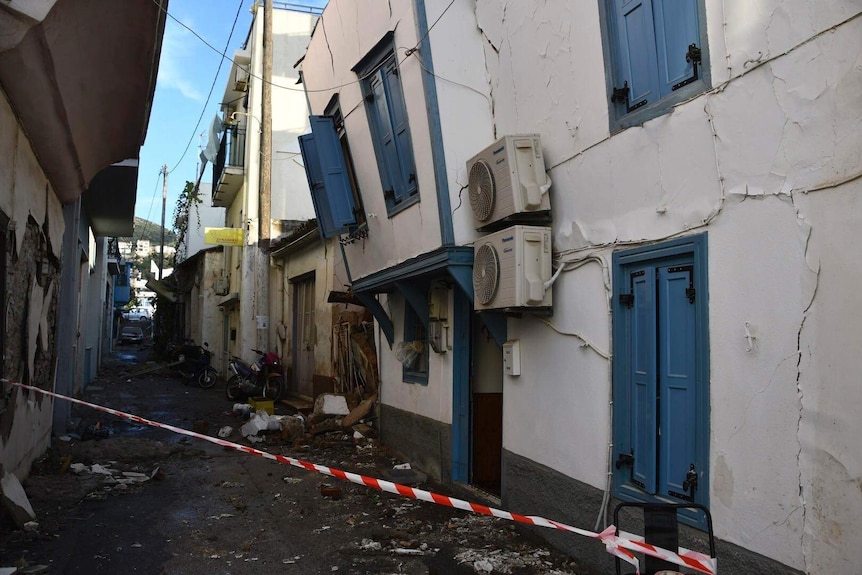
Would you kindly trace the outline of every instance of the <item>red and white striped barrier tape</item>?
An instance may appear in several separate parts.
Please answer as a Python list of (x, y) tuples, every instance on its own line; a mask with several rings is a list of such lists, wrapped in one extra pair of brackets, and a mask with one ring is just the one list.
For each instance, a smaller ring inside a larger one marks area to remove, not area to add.
[(257, 449), (170, 425), (49, 391), (36, 387), (4, 379), (0, 380), (14, 386), (81, 405), (139, 423), (203, 440), (218, 445), (274, 461), (405, 497), (521, 523), (564, 531), (599, 540), (605, 545), (608, 552), (633, 565), (639, 574), (639, 561), (633, 552), (645, 554), (711, 575), (717, 574), (717, 562), (715, 558), (682, 548), (677, 553), (645, 543), (642, 537), (627, 533), (615, 534), (616, 528), (612, 525), (599, 533), (578, 528), (538, 516), (526, 516), (471, 502), (383, 480), (344, 471), (282, 455), (276, 455)]

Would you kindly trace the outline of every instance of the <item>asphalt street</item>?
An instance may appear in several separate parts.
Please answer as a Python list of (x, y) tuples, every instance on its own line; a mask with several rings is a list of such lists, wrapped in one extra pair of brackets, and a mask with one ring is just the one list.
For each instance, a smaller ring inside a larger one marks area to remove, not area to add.
[[(49, 452), (35, 466), (24, 486), (39, 523), (22, 530), (7, 517), (0, 518), (0, 567), (27, 566), (27, 571), (57, 574), (252, 574), (290, 573), (461, 574), (484, 573), (538, 574), (590, 574), (574, 558), (561, 554), (521, 527), (510, 522), (404, 498), (123, 419), (81, 406), (73, 407), (74, 433), (55, 439)], [(132, 344), (115, 353), (81, 399), (212, 436), (228, 425), (234, 429), (228, 440), (251, 445), (238, 431), (244, 420), (224, 397), (223, 382), (208, 390), (184, 384), (181, 378), (149, 361), (149, 347)], [(406, 463), (371, 439), (355, 438), (350, 431), (337, 431), (287, 441), (277, 433), (265, 434), (255, 448), (369, 476), (384, 477), (396, 465)], [(443, 486), (426, 481), (419, 488), (462, 497)], [(277, 406), (276, 413), (290, 414), (289, 407)]]

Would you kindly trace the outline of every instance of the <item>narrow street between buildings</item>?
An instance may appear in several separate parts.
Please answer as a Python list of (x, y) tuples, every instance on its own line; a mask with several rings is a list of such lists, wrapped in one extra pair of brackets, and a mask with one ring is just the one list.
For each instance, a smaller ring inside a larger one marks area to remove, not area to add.
[[(178, 574), (349, 573), (467, 574), (471, 573), (590, 574), (573, 559), (550, 548), (526, 529), (510, 522), (396, 496), (128, 420), (77, 405), (73, 409), (75, 432), (56, 438), (47, 455), (37, 462), (24, 486), (37, 520), (21, 528), (5, 515), (0, 523), (0, 567), (19, 567), (19, 573), (81, 574), (152, 573)], [(209, 390), (186, 384), (168, 369), (156, 370), (146, 347), (130, 346), (116, 354), (81, 399), (210, 436), (231, 431), (226, 440), (322, 465), (402, 483), (446, 494), (448, 489), (427, 480), (420, 470), (404, 468), (406, 464), (375, 441), (373, 417), (366, 418), (365, 436), (332, 424), (305, 431), (291, 441), (281, 432), (262, 432), (253, 444), (239, 432), (245, 419), (225, 397), (222, 380)], [(275, 414), (291, 414), (288, 406), (276, 404)]]

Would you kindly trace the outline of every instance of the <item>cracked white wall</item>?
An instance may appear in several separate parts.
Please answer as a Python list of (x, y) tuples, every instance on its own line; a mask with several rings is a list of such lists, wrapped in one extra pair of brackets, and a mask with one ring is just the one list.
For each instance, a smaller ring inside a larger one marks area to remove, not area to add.
[[(554, 247), (559, 261), (586, 262), (556, 281), (552, 327), (531, 316), (509, 320), (509, 337), (521, 339), (522, 376), (504, 381), (504, 448), (603, 490), (606, 480), (610, 384), (609, 264), (613, 250), (705, 230), (709, 236), (710, 406), (710, 503), (720, 538), (811, 573), (854, 572), (862, 523), (862, 452), (854, 441), (862, 432), (855, 410), (862, 399), (857, 380), (862, 367), (859, 290), (862, 258), (853, 248), (862, 219), (859, 203), (862, 190), (862, 1), (772, 1), (751, 3), (704, 0), (713, 89), (640, 126), (611, 135), (599, 3), (541, 3), (469, 0), (426, 0), (429, 25), (456, 243), (467, 246), (476, 236), (464, 192), (466, 160), (505, 133), (539, 132), (552, 181)], [(390, 266), (438, 245), (439, 237), (424, 97), (414, 55), (405, 60), (403, 78), (422, 198), (421, 204), (391, 219), (386, 217), (360, 90), (351, 68), (389, 30), (395, 30), (397, 47), (410, 48), (418, 41), (410, 0), (381, 3), (331, 0), (303, 64), (309, 90), (309, 98), (317, 114), (338, 91), (369, 220), (369, 239), (347, 247), (354, 278)], [(384, 402), (445, 422), (451, 420), (451, 385), (432, 377), (427, 387), (391, 386), (383, 390)], [(382, 345), (381, 377), (398, 380), (401, 372)], [(398, 329), (400, 316), (384, 297)]]
[[(419, 43), (412, 2), (399, 1), (381, 2), (370, 0), (331, 0), (320, 19), (302, 64), (308, 96), (313, 114), (322, 114), (333, 96), (338, 95), (360, 191), (367, 217), (368, 237), (345, 247), (352, 277), (357, 279), (432, 250), (440, 245), (441, 240), (434, 172), (429, 134), (428, 119), (418, 54), (408, 55), (406, 51)], [(405, 100), (415, 163), (420, 202), (402, 211), (393, 217), (388, 216), (359, 78), (353, 69), (390, 31), (394, 31), (394, 42), (399, 63), (399, 74)]]
[[(441, 99), (446, 148), (463, 133), (446, 121), (457, 106), (471, 106), (480, 118), (492, 109), (492, 117), (478, 132), (486, 138), (473, 153), (505, 133), (540, 132), (552, 181), (555, 251), (563, 262), (596, 254), (607, 265), (614, 249), (705, 230), (709, 234), (710, 404), (710, 501), (719, 537), (811, 573), (854, 572), (862, 523), (862, 452), (856, 443), (862, 428), (854, 412), (862, 399), (857, 380), (862, 367), (859, 289), (862, 259), (854, 247), (861, 222), (862, 164), (862, 1), (734, 3), (705, 1), (713, 90), (677, 106), (671, 113), (613, 135), (609, 133), (608, 98), (597, 3), (541, 4), (477, 0), (468, 46), (481, 46), (481, 67), (467, 49), (434, 44), (436, 71), (441, 77), (463, 79), (458, 102)], [(509, 336), (521, 339), (522, 376), (506, 380), (504, 448), (602, 489), (607, 468), (609, 362), (576, 339), (561, 335), (532, 317), (509, 320)], [(589, 340), (599, 351), (611, 349), (606, 269), (589, 264), (562, 275), (555, 286), (553, 326)], [(470, 221), (455, 217), (459, 241), (473, 238)], [(464, 55), (456, 62), (436, 57), (459, 50)], [(468, 87), (484, 93), (484, 103)]]
[[(45, 238), (54, 254), (62, 254), (62, 242), (65, 225), (61, 204), (53, 192), (24, 131), (20, 126), (4, 94), (0, 93), (0, 209), (10, 220), (10, 231), (7, 241), (14, 245), (14, 257), (7, 257), (7, 272), (21, 250), (29, 217), (47, 232)], [(17, 397), (13, 412), (1, 413), (8, 431), (0, 437), (0, 468), (25, 478), (34, 459), (43, 453), (49, 444), (52, 422), (53, 400), (46, 397), (38, 401), (33, 393), (27, 396), (22, 390), (13, 390)], [(29, 309), (20, 314), (26, 317), (27, 334), (13, 334), (15, 327), (10, 320), (16, 311), (5, 305), (7, 337), (18, 335), (26, 339), (23, 348), (25, 356), (21, 365), (9, 365), (11, 358), (7, 357), (7, 375), (20, 381), (25, 363), (30, 374), (34, 374), (34, 362), (38, 349), (48, 350), (49, 325), (48, 315), (53, 297), (60, 284), (54, 282), (44, 291), (33, 278), (29, 285)], [(52, 386), (54, 382), (34, 382), (44, 386)], [(12, 289), (12, 284), (7, 276), (6, 289)], [(6, 293), (3, 302), (11, 301)]]

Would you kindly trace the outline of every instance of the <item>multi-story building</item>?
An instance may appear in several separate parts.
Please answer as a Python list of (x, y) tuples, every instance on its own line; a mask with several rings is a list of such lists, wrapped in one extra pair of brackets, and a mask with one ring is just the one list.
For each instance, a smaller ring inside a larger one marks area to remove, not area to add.
[[(109, 253), (107, 238), (132, 236), (139, 153), (148, 124), (165, 21), (166, 0), (128, 2), (118, 11), (113, 3), (102, 0), (81, 3), (47, 0), (39, 2), (7, 2), (0, 11), (0, 196), (0, 285), (5, 313), (0, 316), (0, 369), (4, 378), (71, 396), (81, 391), (96, 374), (103, 340), (109, 337), (113, 311), (112, 276), (119, 271), (114, 253)], [(0, 400), (0, 472), (26, 477), (32, 463), (48, 447), (52, 431), (65, 432), (71, 404), (3, 384)]]
[(150, 240), (142, 239), (137, 239), (135, 247), (135, 256), (139, 259), (145, 258), (153, 253), (153, 247), (151, 244)]
[[(862, 398), (856, 379), (862, 330), (854, 306), (861, 267), (851, 244), (862, 219), (859, 151), (862, 147), (862, 14), (857, 3), (803, 2), (732, 4), (711, 0), (517, 4), (498, 0), (395, 0), (388, 2), (330, 0), (300, 66), (313, 116), (303, 152), (321, 227), (327, 236), (339, 239), (353, 293), (373, 312), (380, 332), (381, 438), (439, 479), (475, 486), (509, 509), (588, 528), (606, 523), (610, 501), (698, 502), (712, 509), (722, 572), (853, 572), (862, 518), (859, 484), (862, 455), (854, 440), (862, 431), (854, 410)], [(559, 545), (607, 569), (602, 547), (589, 539), (545, 532)], [(702, 516), (692, 514), (690, 536), (704, 527)]]
[[(263, 127), (263, 94), (264, 6), (257, 5), (247, 42), (234, 56), (223, 100), (224, 133), (221, 139), (218, 158), (213, 167), (212, 206), (226, 208), (224, 226), (242, 231), (241, 245), (227, 245), (224, 250), (223, 278), (218, 283), (219, 299), (217, 303), (222, 311), (222, 333), (217, 351), (226, 359), (233, 355), (254, 359), (253, 349), (280, 349), (279, 327), (271, 318), (278, 279), (270, 278), (270, 240), (289, 235), (292, 229), (315, 217), (304, 171), (299, 161), (298, 136), (308, 130), (308, 107), (294, 65), (304, 52), (321, 10), (293, 4), (276, 3), (273, 13), (271, 100), (272, 145), (269, 155), (269, 188), (261, 187), (261, 138)], [(260, 208), (263, 201), (269, 206), (269, 216)]]

